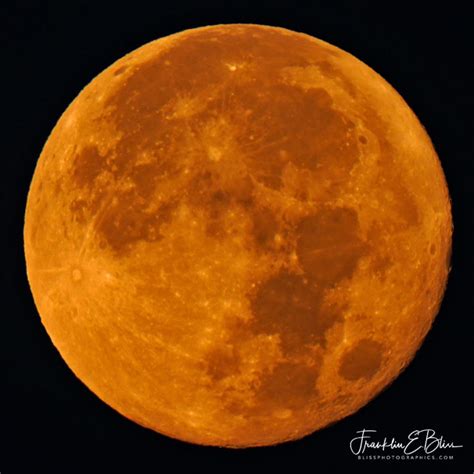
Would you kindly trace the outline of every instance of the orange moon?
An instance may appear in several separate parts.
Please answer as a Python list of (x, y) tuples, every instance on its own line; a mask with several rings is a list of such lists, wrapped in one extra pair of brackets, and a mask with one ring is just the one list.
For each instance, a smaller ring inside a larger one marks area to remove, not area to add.
[(235, 447), (269, 445), (300, 438), (357, 411), (395, 379), (414, 356), (437, 314), (449, 273), (452, 227), (450, 198), (440, 162), (427, 133), (404, 100), (382, 77), (349, 53), (316, 38), (282, 28), (248, 24), (231, 24), (196, 28), (161, 38), (124, 56), (93, 79), (72, 102), (53, 129), (38, 160), (27, 199), (24, 239), (28, 278), (38, 311), (50, 338), (72, 371), (103, 401), (131, 420), (171, 437), (199, 444)]

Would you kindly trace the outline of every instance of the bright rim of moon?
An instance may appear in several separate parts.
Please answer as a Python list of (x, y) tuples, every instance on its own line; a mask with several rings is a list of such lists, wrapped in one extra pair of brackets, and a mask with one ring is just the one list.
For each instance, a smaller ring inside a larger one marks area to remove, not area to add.
[(274, 444), (302, 437), (358, 410), (390, 383), (412, 359), (438, 312), (449, 270), (452, 227), (449, 195), (441, 166), (429, 137), (407, 104), (383, 78), (350, 54), (311, 36), (281, 28), (247, 24), (231, 24), (192, 29), (151, 42), (115, 62), (84, 88), (63, 114), (48, 139), (37, 164), (27, 200), (24, 234), (28, 279), (44, 326), (68, 366), (102, 400), (133, 421), (172, 437), (199, 444), (240, 447)]

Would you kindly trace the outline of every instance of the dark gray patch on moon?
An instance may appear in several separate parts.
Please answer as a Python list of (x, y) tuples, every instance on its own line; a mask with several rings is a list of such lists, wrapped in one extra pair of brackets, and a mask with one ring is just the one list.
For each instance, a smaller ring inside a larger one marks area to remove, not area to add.
[(257, 289), (250, 299), (252, 312), (254, 317), (250, 324), (250, 330), (255, 333), (276, 334), (280, 336), (283, 351), (288, 357), (299, 353), (306, 344), (320, 344), (324, 345), (326, 332), (334, 323), (342, 318), (341, 308), (334, 307), (325, 304), (323, 291), (306, 280), (301, 276), (283, 271), (263, 282)]
[(368, 250), (368, 246), (358, 235), (359, 225), (356, 211), (349, 208), (325, 208), (315, 214), (307, 216), (299, 223), (296, 231), (297, 239), (297, 253), (299, 261), (306, 275), (320, 286), (325, 287), (331, 287), (344, 278), (350, 278), (355, 270), (359, 260)]
[(377, 372), (382, 364), (383, 356), (383, 345), (376, 341), (369, 339), (363, 339), (358, 342), (343, 355), (339, 369), (339, 374), (344, 378), (351, 381), (358, 380), (364, 378), (368, 380), (372, 378)]

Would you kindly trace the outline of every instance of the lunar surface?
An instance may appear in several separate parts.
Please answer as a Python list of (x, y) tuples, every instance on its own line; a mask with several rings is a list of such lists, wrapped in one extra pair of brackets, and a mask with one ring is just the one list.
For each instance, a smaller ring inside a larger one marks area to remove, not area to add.
[(383, 78), (350, 54), (310, 36), (281, 28), (247, 24), (232, 24), (192, 29), (154, 41), (123, 57), (92, 80), (65, 111), (46, 142), (35, 171), (27, 201), (24, 236), (28, 278), (44, 327), (69, 367), (101, 399), (129, 419), (158, 432), (192, 443), (236, 447), (267, 445), (299, 438), (357, 411), (392, 381), (413, 358), (439, 309), (449, 270), (452, 225), (449, 195), (441, 166), (429, 137), (407, 104)]

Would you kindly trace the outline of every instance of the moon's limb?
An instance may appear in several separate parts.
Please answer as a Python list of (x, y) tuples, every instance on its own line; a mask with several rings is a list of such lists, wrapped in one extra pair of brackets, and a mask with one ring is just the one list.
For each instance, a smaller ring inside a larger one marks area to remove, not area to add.
[(448, 276), (452, 226), (448, 191), (438, 159), (427, 134), (405, 102), (380, 76), (348, 53), (312, 37), (280, 28), (252, 25), (221, 25), (182, 32), (147, 44), (116, 62), (91, 82), (63, 114), (44, 147), (29, 191), (24, 230), (28, 277), (41, 318), (56, 347), (77, 376), (104, 401), (132, 420), (167, 435), (196, 443), (240, 447), (272, 444), (306, 435), (356, 411), (393, 380), (414, 355), (436, 315)]

